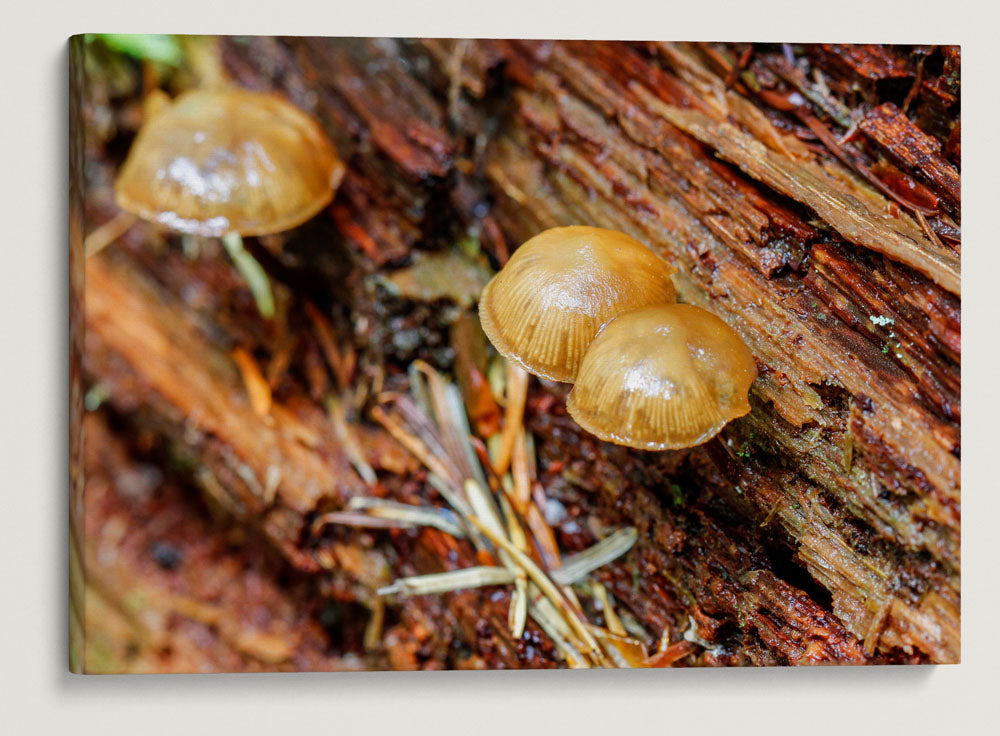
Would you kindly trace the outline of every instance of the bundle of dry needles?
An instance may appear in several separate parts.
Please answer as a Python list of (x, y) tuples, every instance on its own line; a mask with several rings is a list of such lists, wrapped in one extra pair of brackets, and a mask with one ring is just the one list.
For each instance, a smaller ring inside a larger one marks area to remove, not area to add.
[[(354, 498), (345, 511), (326, 514), (316, 520), (317, 524), (335, 523), (375, 528), (428, 526), (471, 541), (482, 559), (495, 562), (447, 572), (401, 578), (377, 591), (380, 597), (425, 595), (486, 586), (513, 585), (507, 623), (515, 639), (522, 636), (529, 616), (549, 636), (562, 659), (572, 668), (645, 666), (651, 663), (645, 643), (632, 636), (615, 611), (611, 597), (599, 582), (586, 580), (591, 572), (628, 552), (638, 539), (634, 527), (618, 529), (588, 549), (563, 559), (543, 513), (544, 491), (534, 478), (534, 441), (522, 424), (528, 377), (518, 366), (506, 365), (506, 419), (503, 431), (487, 439), (487, 446), (473, 438), (459, 388), (421, 360), (410, 365), (410, 394), (383, 393), (371, 416), (428, 468), (428, 481), (452, 507), (415, 506), (372, 497)], [(587, 618), (577, 596), (577, 590), (593, 596), (597, 608), (603, 612), (605, 626), (594, 625)]]

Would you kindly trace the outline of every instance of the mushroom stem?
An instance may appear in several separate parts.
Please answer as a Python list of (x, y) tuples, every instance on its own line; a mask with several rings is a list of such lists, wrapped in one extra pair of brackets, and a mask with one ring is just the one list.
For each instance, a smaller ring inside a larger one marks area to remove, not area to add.
[(275, 304), (268, 277), (266, 273), (259, 263), (249, 252), (244, 249), (242, 238), (237, 232), (229, 232), (222, 236), (221, 240), (232, 260), (246, 281), (254, 298), (261, 315), (266, 318), (272, 318), (275, 312)]
[(107, 246), (125, 234), (138, 218), (134, 215), (125, 211), (121, 211), (113, 218), (97, 228), (84, 239), (84, 253), (87, 258), (97, 254)]
[(524, 408), (526, 401), (528, 381), (528, 372), (508, 360), (507, 365), (507, 380), (505, 422), (500, 449), (494, 462), (494, 469), (498, 476), (502, 476), (506, 472), (511, 460), (515, 444), (521, 434)]

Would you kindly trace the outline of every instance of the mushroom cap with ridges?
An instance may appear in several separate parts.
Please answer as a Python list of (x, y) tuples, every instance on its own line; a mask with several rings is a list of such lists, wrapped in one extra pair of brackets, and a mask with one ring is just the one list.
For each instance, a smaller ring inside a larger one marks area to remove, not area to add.
[(753, 355), (736, 332), (712, 312), (691, 305), (667, 304), (627, 313), (610, 322), (597, 336), (583, 360), (576, 382), (567, 399), (567, 409), (580, 426), (603, 440), (644, 450), (677, 449), (701, 444), (717, 434), (726, 423), (749, 412), (748, 393), (757, 373)]
[(675, 292), (670, 277), (674, 269), (640, 242), (623, 233), (587, 226), (573, 226), (549, 229), (532, 238), (519, 247), (504, 267), (482, 291), (479, 310), (483, 329), (494, 346), (504, 357), (536, 375), (558, 381), (573, 382), (582, 358), (594, 337), (603, 325), (620, 314), (648, 305), (675, 301)]
[(346, 170), (330, 141), (316, 121), (280, 96), (239, 89), (194, 90), (183, 93), (143, 125), (115, 183), (116, 202), (122, 209), (180, 232), (214, 237), (234, 231), (247, 237), (286, 231), (308, 220), (329, 203)]

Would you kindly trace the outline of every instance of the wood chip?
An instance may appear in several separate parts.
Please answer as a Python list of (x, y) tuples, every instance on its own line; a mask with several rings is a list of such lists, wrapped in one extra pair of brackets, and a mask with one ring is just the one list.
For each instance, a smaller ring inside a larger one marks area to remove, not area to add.
[(892, 259), (909, 265), (954, 294), (961, 296), (960, 260), (953, 252), (935, 246), (912, 220), (901, 213), (897, 218), (880, 211), (873, 204), (882, 198), (873, 191), (868, 194), (866, 202), (847, 190), (845, 184), (823, 174), (817, 167), (793, 161), (773, 151), (727, 122), (716, 122), (703, 113), (667, 105), (649, 96), (648, 102), (671, 123), (713, 148), (725, 159), (734, 163), (747, 174), (776, 190), (808, 206), (847, 240), (885, 255)]
[(242, 347), (235, 347), (231, 354), (239, 369), (254, 413), (261, 419), (269, 424), (273, 423), (270, 414), (272, 399), (270, 387), (250, 353)]

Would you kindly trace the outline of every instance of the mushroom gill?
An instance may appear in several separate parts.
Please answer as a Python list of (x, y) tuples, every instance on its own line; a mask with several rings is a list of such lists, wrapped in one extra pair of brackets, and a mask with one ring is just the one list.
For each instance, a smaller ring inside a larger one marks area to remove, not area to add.
[(622, 315), (606, 325), (596, 337), (581, 364), (577, 380), (566, 402), (570, 414), (585, 430), (606, 441), (646, 450), (677, 449), (701, 444), (717, 434), (726, 423), (749, 412), (748, 392), (757, 374), (754, 358), (738, 334), (716, 315), (698, 307), (681, 304), (663, 304)]
[(493, 345), (504, 357), (536, 375), (558, 381), (573, 382), (585, 353), (600, 328), (620, 314), (649, 305), (675, 301), (675, 292), (670, 278), (674, 269), (638, 241), (623, 233), (586, 226), (551, 228), (525, 242), (483, 291), (480, 301), (480, 316), (483, 328)]

